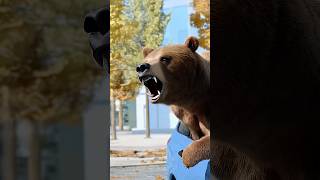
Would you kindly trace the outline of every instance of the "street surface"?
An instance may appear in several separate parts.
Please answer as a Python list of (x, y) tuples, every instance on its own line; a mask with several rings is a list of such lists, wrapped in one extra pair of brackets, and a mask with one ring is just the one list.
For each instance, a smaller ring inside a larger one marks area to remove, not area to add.
[(151, 138), (145, 138), (145, 135), (140, 133), (133, 133), (129, 131), (117, 131), (117, 140), (110, 140), (110, 179), (113, 180), (166, 180), (166, 145), (168, 140), (170, 136), (170, 133), (163, 133), (151, 134)]
[(165, 164), (160, 164), (156, 165), (131, 166), (117, 167), (111, 167), (110, 170), (110, 179), (113, 180), (163, 180), (167, 179), (166, 176), (166, 169)]

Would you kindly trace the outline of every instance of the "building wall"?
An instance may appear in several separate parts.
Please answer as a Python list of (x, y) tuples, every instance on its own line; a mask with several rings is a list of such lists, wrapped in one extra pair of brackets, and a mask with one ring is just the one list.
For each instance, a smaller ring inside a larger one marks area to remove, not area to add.
[[(171, 129), (175, 127), (178, 121), (178, 120), (171, 112), (168, 106), (159, 104), (160, 105), (156, 105), (149, 103), (150, 122), (150, 126), (151, 130), (162, 130)], [(136, 128), (133, 128), (133, 130), (145, 130), (146, 118), (145, 112), (146, 114), (145, 108), (146, 100), (145, 89), (144, 87), (140, 90), (139, 94), (136, 99), (136, 110), (137, 108), (136, 115), (137, 122), (136, 124)]]
[(103, 81), (100, 87), (97, 88), (94, 99), (92, 103), (84, 115), (83, 120), (83, 144), (84, 152), (84, 163), (83, 161), (84, 169), (84, 180), (93, 180), (104, 179), (108, 174), (109, 168), (105, 169), (109, 163), (109, 156), (107, 153), (110, 145), (109, 141), (110, 127), (110, 113), (109, 98), (110, 94), (109, 93), (109, 81)]
[(164, 45), (169, 44), (183, 43), (188, 35), (196, 35), (196, 29), (195, 29), (190, 26), (190, 22), (189, 17), (192, 12), (191, 0), (184, 1), (174, 0), (176, 1), (169, 0), (165, 0), (164, 3), (164, 12), (167, 14), (171, 13), (171, 18), (167, 26), (165, 34), (163, 43)]

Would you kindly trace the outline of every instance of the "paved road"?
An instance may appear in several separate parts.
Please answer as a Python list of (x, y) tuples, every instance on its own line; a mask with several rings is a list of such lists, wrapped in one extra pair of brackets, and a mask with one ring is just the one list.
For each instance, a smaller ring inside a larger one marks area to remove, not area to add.
[[(113, 180), (166, 180), (165, 154), (160, 156), (151, 156), (141, 157), (134, 155), (131, 157), (127, 155), (123, 157), (110, 157), (110, 179)], [(143, 152), (144, 151), (153, 151), (157, 152), (161, 149), (166, 149), (166, 144), (170, 136), (170, 133), (163, 133), (151, 134), (151, 138), (145, 138), (145, 135), (140, 133), (135, 133), (128, 131), (119, 131), (117, 135), (117, 140), (110, 140), (110, 149), (116, 151), (132, 151), (134, 150)]]
[(145, 138), (145, 134), (136, 134), (132, 132), (128, 131), (120, 131), (118, 132), (117, 133), (117, 140), (110, 140), (110, 149), (113, 150), (140, 150), (138, 151), (148, 150), (161, 149), (166, 148), (166, 145), (168, 140), (171, 135), (170, 133), (152, 134), (151, 133), (151, 138)]
[(160, 164), (158, 165), (154, 165), (132, 166), (112, 167), (110, 168), (111, 180), (163, 180), (167, 179), (166, 176), (166, 169), (165, 164)]

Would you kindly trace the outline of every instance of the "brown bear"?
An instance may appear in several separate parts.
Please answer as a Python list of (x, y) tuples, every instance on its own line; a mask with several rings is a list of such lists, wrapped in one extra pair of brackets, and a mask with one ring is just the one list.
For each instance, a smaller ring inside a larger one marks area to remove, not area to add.
[[(227, 157), (235, 157), (234, 160), (243, 155), (251, 167), (247, 170), (237, 166), (238, 171), (246, 173), (255, 169), (261, 170), (264, 172), (260, 179), (285, 180), (320, 179), (319, 166), (320, 159), (319, 155), (320, 149), (319, 133), (320, 103), (320, 0), (217, 0), (212, 2), (213, 37), (213, 56), (214, 66), (212, 74), (213, 87), (211, 91), (211, 99), (210, 116), (212, 132), (211, 141), (213, 157), (220, 156), (226, 170), (235, 164), (227, 163), (226, 150), (219, 154), (219, 148), (213, 143), (218, 142), (231, 148), (233, 152)], [(216, 161), (212, 161), (212, 165), (216, 165)], [(223, 175), (219, 178), (224, 179)]]
[[(210, 63), (196, 52), (200, 42), (195, 37), (188, 37), (184, 45), (171, 45), (155, 49), (145, 48), (143, 49), (144, 63), (138, 66), (137, 70), (139, 78), (147, 88), (152, 103), (161, 103), (171, 105), (173, 110), (178, 117), (180, 116), (181, 120), (184, 121), (190, 130), (195, 141), (182, 152), (182, 157), (184, 164), (188, 167), (193, 166), (203, 159), (210, 159), (210, 135), (209, 131), (210, 127), (210, 122), (206, 119), (208, 112), (209, 104), (210, 76)], [(205, 135), (201, 137), (203, 133)]]

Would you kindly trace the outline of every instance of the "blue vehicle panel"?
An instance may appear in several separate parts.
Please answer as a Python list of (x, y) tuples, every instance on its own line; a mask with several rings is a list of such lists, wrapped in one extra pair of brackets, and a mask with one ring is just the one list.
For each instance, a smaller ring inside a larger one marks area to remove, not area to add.
[(209, 160), (204, 160), (200, 162), (196, 165), (194, 167), (188, 168), (185, 167), (182, 161), (182, 159), (178, 153), (180, 151), (184, 149), (190, 144), (192, 143), (192, 140), (188, 137), (182, 134), (178, 131), (179, 123), (177, 127), (172, 134), (168, 142), (167, 147), (167, 165), (168, 179), (171, 180), (177, 179), (178, 180), (210, 180), (210, 164)]

